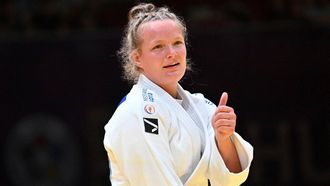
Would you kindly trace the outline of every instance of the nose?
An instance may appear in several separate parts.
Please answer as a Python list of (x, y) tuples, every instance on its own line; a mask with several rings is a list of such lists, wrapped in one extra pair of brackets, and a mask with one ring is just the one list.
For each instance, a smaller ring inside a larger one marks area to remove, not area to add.
[(176, 52), (173, 46), (168, 46), (167, 49), (166, 57), (170, 59), (174, 57)]

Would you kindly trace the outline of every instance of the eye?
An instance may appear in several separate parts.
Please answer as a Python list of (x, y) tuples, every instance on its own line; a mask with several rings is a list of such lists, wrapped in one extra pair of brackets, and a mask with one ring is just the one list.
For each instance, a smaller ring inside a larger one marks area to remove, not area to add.
[(175, 40), (174, 45), (179, 45), (183, 44), (183, 42), (179, 40), (177, 41), (176, 42)]
[(160, 44), (157, 45), (151, 48), (153, 49), (151, 50), (160, 49), (164, 46)]

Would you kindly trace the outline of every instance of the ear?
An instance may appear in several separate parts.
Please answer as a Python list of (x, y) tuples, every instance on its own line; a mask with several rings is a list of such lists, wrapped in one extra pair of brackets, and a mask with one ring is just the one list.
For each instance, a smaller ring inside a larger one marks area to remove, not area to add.
[(140, 54), (138, 51), (138, 50), (134, 50), (131, 54), (131, 58), (135, 65), (140, 68), (143, 66), (141, 66), (142, 64), (141, 65)]

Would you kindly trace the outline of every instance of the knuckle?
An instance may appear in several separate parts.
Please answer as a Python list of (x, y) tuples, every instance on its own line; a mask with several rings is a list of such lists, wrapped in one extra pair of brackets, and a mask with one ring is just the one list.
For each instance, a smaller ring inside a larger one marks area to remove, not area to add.
[(219, 106), (219, 111), (223, 112), (227, 110), (228, 110), (227, 107), (228, 106)]
[(237, 116), (234, 112), (233, 115), (233, 119), (235, 119), (236, 121), (237, 117)]
[(234, 108), (230, 107), (230, 110), (233, 112), (235, 112)]

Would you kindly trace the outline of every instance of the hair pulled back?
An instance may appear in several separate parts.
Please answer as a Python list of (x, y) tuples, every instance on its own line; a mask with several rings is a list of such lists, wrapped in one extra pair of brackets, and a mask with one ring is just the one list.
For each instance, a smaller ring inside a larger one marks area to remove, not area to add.
[[(122, 45), (118, 53), (118, 54), (121, 59), (123, 70), (123, 78), (128, 81), (133, 83), (137, 82), (140, 73), (140, 69), (135, 65), (131, 58), (131, 53), (139, 47), (139, 26), (145, 23), (152, 21), (162, 20), (169, 19), (175, 21), (182, 29), (182, 33), (185, 39), (187, 34), (186, 27), (184, 21), (177, 16), (166, 7), (157, 7), (150, 3), (141, 3), (131, 8), (128, 14), (128, 21), (122, 41)], [(187, 63), (187, 68), (189, 68), (188, 65)]]

